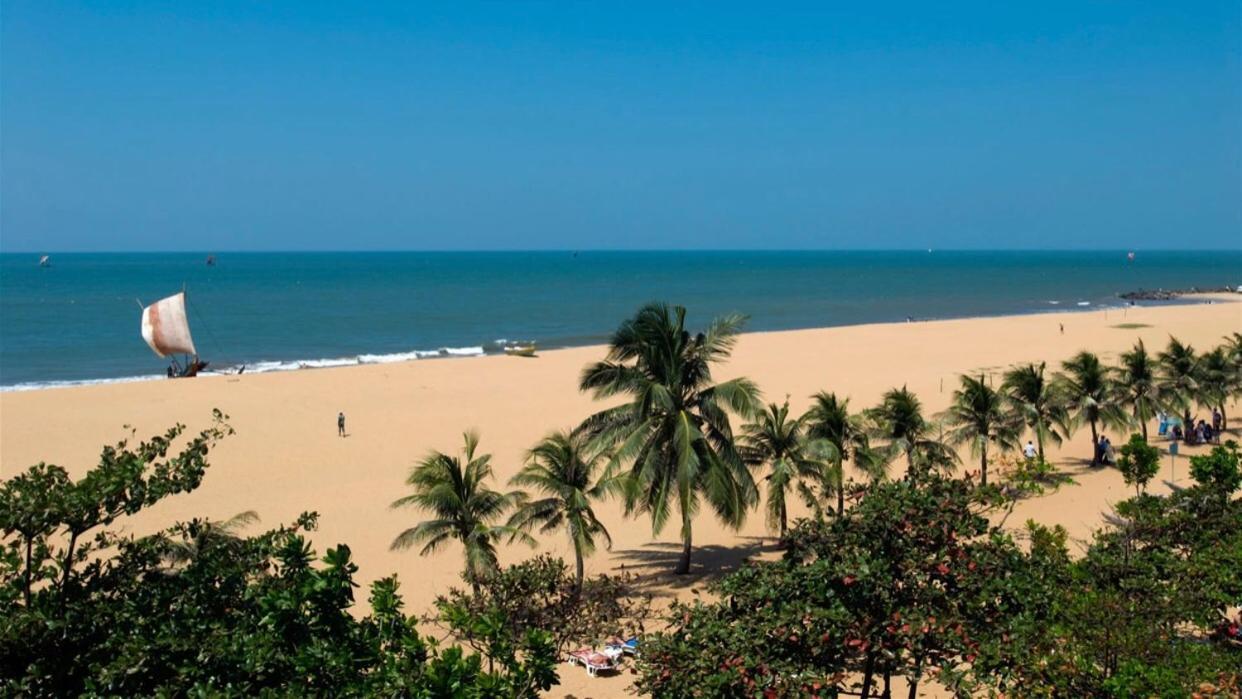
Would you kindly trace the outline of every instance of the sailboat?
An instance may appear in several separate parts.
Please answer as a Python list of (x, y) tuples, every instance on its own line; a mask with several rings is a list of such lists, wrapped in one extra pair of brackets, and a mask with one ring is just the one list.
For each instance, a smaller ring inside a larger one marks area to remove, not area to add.
[[(199, 359), (191, 334), (186, 313), (185, 292), (183, 291), (142, 308), (141, 335), (148, 345), (159, 357), (172, 357), (167, 372), (168, 378), (191, 377), (196, 375), (209, 364)], [(178, 354), (182, 355), (181, 362), (177, 358)]]
[(50, 255), (44, 255), (40, 257), (39, 264), (40, 267), (51, 267), (50, 259)]

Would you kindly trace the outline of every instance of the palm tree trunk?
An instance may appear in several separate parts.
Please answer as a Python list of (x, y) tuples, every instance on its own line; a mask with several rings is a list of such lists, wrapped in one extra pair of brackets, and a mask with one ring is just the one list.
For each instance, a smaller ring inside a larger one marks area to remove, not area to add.
[(787, 531), (787, 511), (784, 498), (782, 498), (780, 505), (780, 536), (782, 540), (785, 538)]
[(1222, 431), (1228, 428), (1228, 421), (1224, 402), (1218, 407), (1221, 414), (1221, 425)]
[(1147, 421), (1143, 419), (1137, 415), (1137, 408), (1136, 411), (1136, 419), (1137, 417), (1141, 428), (1141, 432), (1144, 442), (1148, 442), (1148, 430)]
[(1092, 437), (1093, 453), (1091, 461), (1091, 466), (1099, 465), (1100, 461), (1100, 456), (1098, 446), (1099, 442), (1098, 437), (1097, 425), (1096, 420), (1092, 419), (1090, 423)]
[(689, 512), (682, 512), (683, 522), (682, 532), (683, 544), (683, 549), (676, 567), (674, 573), (678, 575), (683, 575), (689, 573), (691, 561), (692, 541), (692, 532)]
[(981, 449), (981, 485), (986, 486), (987, 484), (987, 443), (985, 439)]
[(1036, 425), (1035, 431), (1038, 448), (1038, 455), (1041, 463), (1046, 463), (1045, 459), (1044, 442), (1044, 429), (1042, 425)]
[(583, 555), (580, 547), (575, 542), (576, 572), (576, 589), (581, 590), (584, 578), (584, 564)]
[(839, 468), (837, 482), (837, 511), (838, 517), (843, 516), (844, 504), (844, 468), (842, 463)]

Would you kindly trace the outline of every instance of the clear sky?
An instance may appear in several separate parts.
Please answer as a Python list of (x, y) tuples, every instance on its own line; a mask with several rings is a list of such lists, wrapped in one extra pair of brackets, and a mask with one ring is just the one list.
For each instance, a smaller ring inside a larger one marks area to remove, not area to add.
[(767, 248), (1242, 248), (1242, 4), (1238, 0), (1150, 2), (633, 3), (105, 2), (3, 1), (0, 21), (0, 250), (73, 250)]

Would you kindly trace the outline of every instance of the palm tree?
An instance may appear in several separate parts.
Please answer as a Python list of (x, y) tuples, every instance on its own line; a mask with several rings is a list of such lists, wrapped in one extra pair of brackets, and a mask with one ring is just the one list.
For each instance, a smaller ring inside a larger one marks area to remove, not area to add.
[(1058, 382), (1062, 388), (1067, 410), (1078, 421), (1085, 421), (1090, 425), (1093, 449), (1091, 465), (1099, 465), (1099, 427), (1103, 425), (1123, 428), (1129, 420), (1114, 399), (1115, 393), (1112, 388), (1107, 371), (1095, 354), (1087, 351), (1081, 351), (1069, 360), (1061, 363), (1065, 373), (1058, 376)]
[(834, 478), (833, 488), (837, 496), (837, 515), (842, 516), (844, 508), (844, 471), (840, 463), (853, 458), (858, 465), (857, 453), (867, 450), (868, 442), (864, 426), (860, 416), (850, 414), (848, 407), (849, 398), (838, 398), (835, 393), (821, 392), (814, 396), (812, 406), (802, 418), (806, 423), (806, 435), (813, 439), (825, 440), (833, 446), (839, 456), (838, 462), (832, 474)]
[(244, 511), (226, 520), (195, 521), (176, 527), (182, 535), (179, 539), (165, 532), (155, 536), (162, 546), (161, 555), (170, 569), (190, 563), (197, 559), (206, 548), (213, 546), (236, 546), (242, 541), (238, 531), (260, 520), (258, 514), (253, 511)]
[(581, 587), (584, 575), (584, 559), (596, 550), (596, 536), (604, 538), (607, 547), (612, 548), (610, 534), (594, 512), (591, 501), (601, 499), (610, 493), (615, 480), (604, 474), (600, 478), (595, 474), (602, 461), (600, 454), (589, 449), (583, 436), (565, 432), (558, 432), (547, 436), (528, 452), (526, 466), (510, 480), (510, 484), (534, 489), (546, 496), (532, 501), (524, 500), (508, 521), (508, 525), (518, 530), (527, 531), (540, 524), (540, 532), (545, 534), (563, 528), (567, 531), (575, 554), (577, 586)]
[(872, 424), (872, 434), (888, 443), (887, 460), (891, 461), (897, 454), (905, 453), (908, 468), (907, 478), (916, 479), (919, 472), (928, 470), (934, 466), (950, 465), (956, 461), (956, 454), (941, 442), (931, 436), (933, 426), (923, 417), (921, 401), (904, 386), (900, 389), (892, 389), (885, 393), (879, 406), (866, 411), (866, 415)]
[(1031, 363), (1015, 367), (1004, 374), (1002, 389), (1021, 416), (1026, 425), (1035, 435), (1038, 447), (1038, 455), (1041, 462), (1045, 462), (1045, 442), (1050, 441), (1059, 446), (1062, 442), (1068, 420), (1068, 415), (1054, 383), (1045, 377), (1046, 363), (1040, 361), (1038, 365)]
[(822, 484), (827, 482), (825, 464), (831, 461), (835, 451), (826, 441), (814, 448), (809, 448), (803, 422), (799, 419), (789, 419), (789, 405), (787, 399), (783, 405), (771, 404), (754, 421), (744, 425), (739, 450), (745, 464), (754, 467), (769, 466), (766, 508), (769, 527), (778, 526), (782, 539), (787, 531), (787, 509), (786, 498), (790, 489), (796, 486), (808, 502), (816, 503), (818, 499), (805, 481)]
[(413, 506), (429, 513), (434, 517), (405, 530), (393, 540), (390, 550), (406, 549), (421, 543), (420, 555), (429, 555), (451, 540), (457, 540), (463, 545), (466, 559), (465, 577), (477, 594), (480, 583), (497, 568), (496, 543), (505, 537), (522, 540), (533, 545), (533, 538), (512, 527), (494, 524), (508, 510), (522, 501), (520, 494), (499, 492), (489, 489), (486, 482), (492, 475), (491, 454), (476, 455), (478, 435), (467, 431), (464, 435), (464, 466), (461, 458), (433, 451), (413, 468), (407, 480), (414, 492), (393, 502), (392, 508)]
[(1242, 392), (1242, 376), (1231, 360), (1228, 347), (1221, 346), (1202, 356), (1201, 383), (1202, 396), (1209, 404), (1220, 412), (1222, 428), (1227, 427), (1226, 403)]
[(585, 367), (579, 386), (599, 400), (625, 394), (632, 400), (589, 417), (580, 428), (596, 442), (614, 448), (612, 465), (631, 464), (625, 487), (626, 512), (644, 511), (650, 515), (654, 532), (659, 534), (675, 510), (680, 512), (683, 549), (675, 570), (679, 575), (689, 572), (692, 547), (692, 521), (704, 497), (722, 521), (735, 528), (742, 525), (747, 509), (757, 501), (757, 488), (736, 447), (728, 412), (747, 417), (755, 414), (759, 390), (749, 379), (739, 378), (717, 384), (712, 384), (711, 366), (729, 356), (744, 320), (740, 315), (717, 318), (705, 332), (692, 334), (685, 329), (685, 308), (656, 303), (642, 307), (633, 318), (622, 323), (611, 339), (607, 359)]
[(1174, 411), (1181, 411), (1183, 418), (1183, 429), (1190, 430), (1192, 418), (1191, 412), (1194, 406), (1201, 401), (1202, 395), (1200, 383), (1202, 373), (1201, 360), (1196, 354), (1192, 346), (1185, 344), (1171, 336), (1165, 351), (1158, 353), (1159, 371), (1158, 388), (1162, 401)]
[(944, 424), (951, 429), (946, 435), (947, 442), (954, 445), (970, 442), (972, 454), (976, 454), (980, 457), (982, 485), (987, 485), (987, 464), (989, 444), (994, 444), (1002, 450), (1017, 449), (1022, 422), (1020, 414), (1009, 408), (1002, 394), (986, 384), (982, 376), (978, 378), (960, 376), (961, 388), (954, 392), (952, 404), (943, 414)]
[(1121, 354), (1121, 365), (1115, 369), (1116, 377), (1114, 385), (1117, 390), (1117, 402), (1124, 406), (1130, 406), (1132, 418), (1140, 425), (1142, 437), (1146, 441), (1148, 437), (1147, 424), (1155, 414), (1159, 400), (1159, 392), (1156, 380), (1154, 361), (1145, 348), (1143, 341), (1139, 340), (1131, 351)]

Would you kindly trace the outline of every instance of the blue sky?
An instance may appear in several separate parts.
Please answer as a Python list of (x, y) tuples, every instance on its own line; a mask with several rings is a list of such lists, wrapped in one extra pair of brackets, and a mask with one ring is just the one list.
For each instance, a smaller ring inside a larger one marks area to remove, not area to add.
[(590, 3), (40, 2), (4, 0), (0, 44), (0, 250), (129, 250), (745, 248), (1242, 248), (1242, 4), (1226, 2), (852, 3)]

